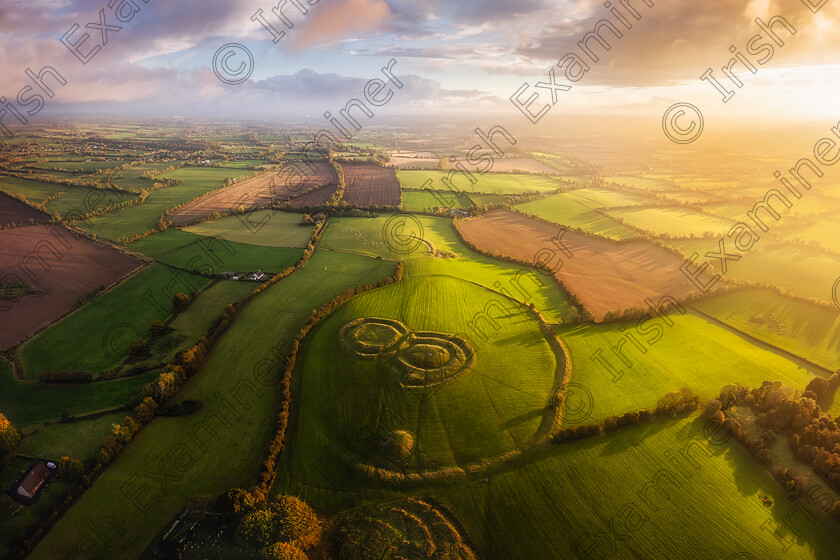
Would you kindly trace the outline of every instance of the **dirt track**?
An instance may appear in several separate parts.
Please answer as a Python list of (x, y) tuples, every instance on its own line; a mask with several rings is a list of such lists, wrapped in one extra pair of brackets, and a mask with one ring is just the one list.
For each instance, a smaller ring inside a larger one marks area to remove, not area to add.
[[(143, 263), (123, 253), (74, 234), (62, 227), (51, 225), (39, 225), (0, 231), (0, 350), (14, 346), (41, 328), (74, 309), (76, 302), (90, 292), (101, 285), (109, 286), (127, 274), (140, 268)], [(4, 289), (13, 283), (22, 283), (32, 288), (32, 294), (18, 299), (19, 292)]]
[[(489, 213), (482, 217), (457, 221), (459, 231), (467, 242), (486, 251), (494, 251), (516, 259), (532, 263), (536, 260), (546, 262), (555, 272), (555, 276), (600, 320), (610, 310), (615, 312), (634, 307), (646, 307), (645, 297), (657, 302), (665, 295), (681, 300), (696, 288), (679, 270), (683, 260), (672, 253), (643, 241), (634, 241), (618, 244), (572, 232), (565, 232), (559, 242), (573, 255), (569, 258), (552, 239), (556, 237), (560, 228), (513, 212), (503, 210)], [(541, 250), (546, 251), (538, 257)]]

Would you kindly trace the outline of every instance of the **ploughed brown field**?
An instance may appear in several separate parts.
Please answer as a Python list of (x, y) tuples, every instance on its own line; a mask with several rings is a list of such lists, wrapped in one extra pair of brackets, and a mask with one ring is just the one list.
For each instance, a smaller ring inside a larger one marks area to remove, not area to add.
[(343, 199), (348, 203), (360, 206), (400, 206), (400, 187), (394, 168), (386, 168), (371, 164), (341, 164), (344, 172), (346, 185)]
[[(646, 308), (645, 297), (657, 302), (665, 295), (680, 299), (697, 290), (680, 270), (683, 260), (678, 256), (644, 241), (636, 240), (618, 244), (568, 231), (555, 243), (560, 227), (545, 223), (511, 211), (492, 211), (483, 217), (457, 220), (456, 226), (466, 241), (485, 251), (493, 251), (527, 262), (544, 262), (552, 268), (556, 277), (593, 313), (598, 321), (609, 311), (619, 312), (632, 307)], [(572, 257), (565, 256), (557, 243), (561, 243), (571, 253)]]
[(50, 218), (48, 215), (35, 209), (20, 201), (4, 193), (0, 192), (0, 229), (13, 224), (20, 226), (46, 223)]
[[(101, 285), (109, 286), (142, 266), (141, 262), (130, 256), (85, 238), (76, 236), (65, 228), (53, 225), (37, 225), (0, 231), (0, 350), (14, 346), (35, 332), (74, 309), (78, 300)], [(30, 294), (20, 297), (20, 285), (28, 286)]]
[(303, 195), (298, 196), (292, 199), (289, 203), (292, 208), (300, 208), (320, 206), (326, 204), (330, 197), (336, 190), (337, 186), (328, 185)]
[[(288, 171), (275, 170), (211, 192), (192, 202), (167, 214), (167, 218), (175, 227), (193, 223), (214, 213), (230, 214), (243, 207), (245, 212), (269, 206), (275, 202), (284, 202), (312, 188), (337, 182), (335, 171), (327, 162), (317, 161), (312, 163), (318, 169), (313, 172), (305, 162), (288, 167)], [(304, 172), (302, 176), (298, 171)]]

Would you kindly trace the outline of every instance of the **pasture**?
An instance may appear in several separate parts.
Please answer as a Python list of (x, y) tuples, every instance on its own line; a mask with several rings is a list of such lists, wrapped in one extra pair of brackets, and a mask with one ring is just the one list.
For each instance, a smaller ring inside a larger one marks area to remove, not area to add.
[(666, 318), (652, 318), (640, 323), (636, 321), (598, 325), (579, 325), (560, 328), (559, 334), (567, 345), (572, 357), (572, 380), (586, 388), (591, 397), (591, 414), (585, 417), (566, 418), (573, 424), (580, 424), (627, 412), (655, 407), (658, 399), (667, 392), (688, 387), (705, 400), (717, 395), (725, 384), (737, 382), (747, 386), (759, 386), (764, 381), (782, 380), (784, 384), (803, 389), (814, 375), (827, 375), (817, 369), (773, 351), (771, 347), (753, 342), (689, 310), (684, 315), (674, 309)]
[(648, 232), (655, 236), (688, 237), (692, 235), (701, 236), (708, 232), (717, 236), (726, 234), (735, 222), (693, 210), (677, 207), (651, 207), (649, 208), (626, 208), (607, 210), (607, 213), (611, 216), (619, 218), (628, 226)]
[[(831, 558), (840, 544), (835, 521), (802, 499), (796, 503), (814, 517), (814, 521), (801, 523), (801, 537), (796, 537), (783, 526), (793, 507), (779, 484), (734, 440), (722, 445), (704, 435), (704, 422), (693, 417), (672, 421), (638, 425), (605, 436), (555, 446), (535, 459), (492, 472), (487, 485), (473, 479), (438, 491), (472, 539), (478, 557), (517, 560), (545, 560), (580, 557), (581, 551), (614, 551), (613, 558), (665, 558), (685, 560), (697, 558), (739, 558), (747, 550), (757, 558), (817, 560)], [(767, 496), (773, 505), (766, 506), (759, 497)], [(725, 538), (712, 538), (708, 535), (725, 535)]]
[(159, 262), (192, 272), (217, 276), (224, 272), (246, 273), (260, 270), (266, 273), (278, 273), (291, 266), (301, 257), (303, 250), (296, 248), (260, 246), (205, 237), (156, 258)]
[(638, 236), (637, 232), (607, 217), (600, 215), (592, 210), (593, 203), (574, 196), (578, 191), (559, 194), (518, 205), (517, 208), (523, 212), (560, 225), (576, 228), (615, 240), (630, 239)]
[[(335, 464), (350, 470), (358, 463), (411, 474), (462, 468), (526, 449), (537, 432), (551, 423), (554, 415), (550, 407), (558, 362), (537, 323), (524, 306), (464, 280), (409, 270), (401, 282), (361, 295), (349, 301), (319, 326), (301, 359), (297, 374), (302, 379), (295, 406), (297, 427), (290, 468), (292, 477), (305, 484), (324, 485), (324, 475), (311, 467), (317, 464)], [(385, 348), (369, 356), (355, 353), (344, 327), (362, 319), (382, 321), (373, 317), (396, 320), (419, 337), (391, 359), (386, 342), (376, 343)], [(468, 367), (457, 361), (438, 377), (431, 373), (454, 357), (454, 350), (441, 342), (442, 336), (458, 335), (475, 356)], [(378, 445), (380, 440), (395, 432), (408, 432), (413, 444), (398, 454)], [(409, 373), (400, 364), (410, 366)]]
[[(537, 271), (532, 267), (500, 261), (480, 254), (468, 248), (458, 237), (449, 218), (426, 216), (412, 216), (418, 222), (409, 221), (399, 236), (422, 235), (422, 239), (436, 250), (456, 254), (455, 258), (430, 257), (427, 244), (413, 239), (403, 247), (392, 238), (398, 233), (391, 230), (392, 223), (388, 217), (369, 219), (346, 218), (332, 219), (321, 239), (319, 246), (325, 249), (340, 251), (358, 252), (374, 256), (404, 260), (405, 274), (446, 275), (476, 283), (489, 289), (503, 293), (527, 304), (533, 303), (549, 322), (561, 322), (571, 306), (551, 277)], [(422, 231), (415, 231), (414, 227), (422, 227)]]
[(67, 409), (74, 415), (81, 415), (110, 409), (124, 405), (140, 394), (143, 385), (151, 381), (158, 374), (155, 372), (92, 384), (47, 384), (34, 381), (20, 381), (15, 379), (10, 364), (0, 358), (0, 411), (5, 415), (18, 427), (27, 430), (46, 421), (56, 420), (60, 418), (62, 410)]
[(122, 191), (72, 187), (67, 187), (66, 191), (56, 198), (49, 201), (44, 205), (46, 210), (63, 218), (70, 218), (108, 207), (113, 204), (120, 204), (136, 197), (136, 195)]
[[(402, 187), (406, 189), (415, 189), (430, 188), (438, 190), (449, 190), (454, 189), (468, 193), (509, 194), (535, 193), (546, 193), (555, 191), (563, 185), (555, 179), (541, 175), (509, 173), (495, 173), (489, 172), (484, 174), (472, 173), (470, 179), (467, 175), (456, 170), (449, 171), (433, 170), (400, 170), (397, 176)], [(447, 179), (451, 172), (451, 186), (442, 180)], [(425, 185), (430, 179), (432, 184)]]
[[(188, 274), (159, 264), (151, 264), (110, 290), (30, 339), (18, 349), (25, 377), (33, 380), (39, 371), (84, 371), (101, 372), (116, 366), (128, 357), (128, 348), (134, 342), (148, 337), (148, 325), (154, 321), (165, 321), (173, 312), (172, 297), (177, 293), (201, 292), (211, 281), (205, 278)], [(86, 333), (80, 338), (77, 333)]]
[(297, 247), (302, 248), (306, 246), (314, 230), (314, 226), (306, 226), (302, 224), (302, 214), (269, 210), (260, 210), (240, 216), (234, 216), (197, 224), (184, 228), (185, 232), (210, 237), (217, 237), (228, 241), (268, 247)]
[(48, 197), (67, 189), (67, 186), (11, 176), (4, 176), (0, 175), (0, 189), (16, 195), (21, 195), (31, 204), (41, 203)]
[[(733, 246), (733, 240), (726, 238), (726, 250), (741, 257), (737, 262), (730, 260), (727, 264), (727, 272), (722, 276), (724, 280), (734, 278), (757, 283), (765, 283), (774, 285), (799, 297), (812, 298), (827, 302), (832, 302), (832, 289), (840, 268), (840, 256), (820, 249), (767, 240), (759, 240), (748, 252), (739, 252)], [(687, 258), (696, 252), (700, 256), (695, 263), (699, 265), (708, 260), (710, 266), (709, 271), (721, 272), (718, 259), (705, 259), (701, 256), (709, 252), (719, 250), (717, 239), (674, 239), (664, 241), (667, 245), (678, 248)]]
[(444, 191), (436, 192), (420, 190), (402, 190), (402, 209), (408, 212), (430, 212), (436, 208), (468, 208), (474, 206), (470, 196), (460, 192), (456, 193), (452, 191)]
[(827, 309), (808, 302), (786, 297), (770, 290), (750, 289), (721, 295), (692, 303), (691, 306), (729, 325), (768, 343), (803, 357), (832, 370), (840, 369), (840, 314), (834, 309)]
[(122, 241), (130, 237), (148, 232), (156, 229), (158, 222), (165, 213), (176, 206), (189, 202), (194, 198), (222, 187), (226, 178), (240, 178), (253, 172), (247, 170), (186, 167), (161, 175), (161, 177), (184, 180), (183, 184), (151, 191), (144, 203), (117, 210), (76, 224), (81, 228), (95, 235), (114, 241)]
[(42, 455), (47, 458), (57, 460), (65, 456), (85, 462), (93, 459), (104, 438), (112, 433), (111, 425), (121, 423), (129, 411), (121, 411), (102, 415), (98, 418), (78, 420), (68, 423), (57, 423), (41, 427), (36, 431), (24, 438), (16, 452), (27, 455), (36, 456)]
[[(394, 273), (394, 263), (361, 256), (318, 251), (303, 268), (266, 290), (246, 306), (219, 342), (202, 371), (187, 383), (179, 398), (201, 400), (202, 408), (191, 416), (155, 418), (122, 453), (36, 547), (30, 558), (55, 558), (61, 548), (95, 542), (106, 547), (112, 559), (134, 558), (186, 502), (222, 492), (233, 486), (248, 486), (255, 483), (265, 444), (273, 433), (278, 400), (277, 374), (290, 342), (312, 311), (346, 289), (376, 281)], [(114, 500), (132, 477), (137, 477), (131, 487), (136, 489), (151, 464), (157, 465), (162, 460), (168, 472), (177, 472), (178, 482), (162, 492), (158, 485), (148, 486), (140, 501)], [(109, 520), (99, 531), (87, 522), (93, 518)], [(95, 550), (89, 548), (79, 554), (79, 559), (95, 557)]]

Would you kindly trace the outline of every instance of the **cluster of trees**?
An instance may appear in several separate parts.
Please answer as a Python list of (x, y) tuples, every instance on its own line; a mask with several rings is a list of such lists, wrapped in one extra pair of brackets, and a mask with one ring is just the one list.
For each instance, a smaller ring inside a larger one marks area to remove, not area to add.
[(126, 416), (121, 424), (112, 424), (112, 433), (103, 440), (100, 447), (95, 454), (96, 464), (94, 471), (88, 478), (88, 483), (92, 483), (92, 476), (115, 458), (127, 443), (131, 441), (143, 426), (152, 420), (158, 407), (157, 401), (147, 396), (134, 410), (134, 416)]
[(112, 203), (102, 207), (93, 210), (85, 209), (89, 211), (83, 213), (76, 211), (72, 214), (64, 217), (65, 221), (72, 223), (80, 221), (86, 221), (94, 217), (106, 214), (113, 211), (130, 207), (131, 206), (141, 204), (148, 198), (149, 194), (147, 190), (143, 189), (136, 193), (137, 196), (119, 203)]
[(76, 459), (72, 459), (67, 456), (62, 456), (58, 462), (58, 468), (59, 476), (67, 480), (72, 481), (80, 479), (83, 475), (85, 470), (82, 462)]
[(239, 488), (228, 491), (217, 499), (217, 506), (225, 516), (236, 524), (236, 540), (241, 546), (258, 551), (256, 557), (262, 560), (307, 560), (303, 550), (318, 541), (320, 522), (312, 508), (302, 500), (293, 496), (281, 495), (269, 502), (256, 501), (251, 493)]
[(17, 447), (20, 443), (22, 435), (21, 431), (16, 427), (0, 412), (0, 456), (4, 455)]
[(337, 178), (337, 186), (335, 192), (331, 195), (326, 204), (328, 206), (338, 206), (344, 195), (346, 187), (346, 182), (344, 172), (340, 164), (332, 159), (329, 159), (328, 162), (335, 170)]
[[(649, 421), (657, 417), (674, 418), (690, 414), (699, 408), (701, 399), (688, 388), (666, 393), (659, 401), (655, 409), (630, 412), (609, 417), (601, 421), (569, 427), (561, 430), (554, 435), (553, 442), (558, 443), (584, 439), (617, 429), (624, 426), (634, 425), (642, 421)], [(562, 396), (558, 395), (560, 397), (555, 400), (555, 406), (563, 406)]]
[(77, 300), (76, 307), (81, 307), (94, 298), (99, 294), (104, 291), (105, 291), (106, 287), (104, 284), (101, 284)]
[(323, 222), (326, 218), (326, 216), (323, 212), (319, 212), (313, 216), (308, 213), (305, 213), (302, 219), (301, 225), (306, 226), (310, 226), (314, 225), (319, 222)]
[(262, 466), (260, 474), (260, 482), (253, 491), (257, 499), (263, 499), (268, 492), (276, 472), (276, 460), (284, 446), (291, 402), (291, 388), (292, 374), (296, 364), (298, 354), (303, 341), (308, 334), (320, 321), (357, 294), (392, 284), (401, 280), (403, 271), (402, 262), (398, 262), (394, 276), (388, 277), (375, 284), (369, 284), (346, 291), (328, 302), (318, 310), (314, 311), (310, 318), (300, 329), (292, 341), (289, 353), (285, 361), (280, 381), (281, 393), (280, 411), (277, 416), (275, 433), (268, 447), (267, 456)]
[[(767, 448), (773, 445), (778, 434), (788, 437), (788, 445), (798, 460), (808, 465), (835, 490), (840, 491), (840, 428), (832, 416), (823, 412), (819, 403), (830, 399), (840, 385), (840, 373), (835, 373), (829, 378), (813, 378), (802, 394), (798, 395), (782, 385), (780, 381), (763, 383), (760, 387), (747, 388), (737, 384), (724, 386), (718, 399), (713, 399), (707, 404), (705, 415), (720, 422), (761, 461), (770, 464), (771, 458)], [(756, 413), (755, 423), (762, 431), (759, 437), (749, 436), (732, 413), (732, 406), (747, 407)], [(777, 477), (787, 490), (802, 489), (796, 477), (789, 468), (776, 473)], [(840, 519), (840, 501), (832, 509)]]

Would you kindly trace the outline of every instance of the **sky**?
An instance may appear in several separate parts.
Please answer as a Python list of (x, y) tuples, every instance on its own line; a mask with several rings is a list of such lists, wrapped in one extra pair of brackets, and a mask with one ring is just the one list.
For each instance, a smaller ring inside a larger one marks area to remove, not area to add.
[[(716, 0), (697, 2), (670, 0), (458, 0), (286, 0), (282, 2), (210, 0), (107, 0), (3, 0), (0, 9), (0, 95), (11, 101), (28, 121), (51, 115), (149, 115), (158, 117), (261, 118), (321, 117), (325, 111), (338, 112), (350, 99), (361, 98), (368, 80), (384, 77), (381, 69), (393, 59), (392, 70), (402, 85), (378, 112), (413, 116), (494, 113), (528, 121), (544, 107), (543, 125), (557, 126), (568, 116), (616, 114), (660, 115), (676, 102), (689, 102), (717, 121), (748, 117), (835, 118), (840, 79), (840, 0)], [(37, 73), (46, 66), (56, 70), (67, 85), (44, 78), (54, 97), (44, 96), (42, 114), (31, 115), (37, 104), (28, 95), (25, 108), (18, 94), (33, 83), (25, 70)], [(738, 54), (755, 70), (739, 62), (732, 68), (740, 88), (720, 70)], [(608, 50), (591, 37), (584, 52), (578, 43), (598, 28)], [(709, 69), (729, 99), (700, 76)], [(785, 18), (766, 31), (756, 19), (768, 24), (776, 15)], [(240, 46), (229, 52), (219, 48), (232, 44)], [(510, 100), (519, 91), (518, 104)]]

